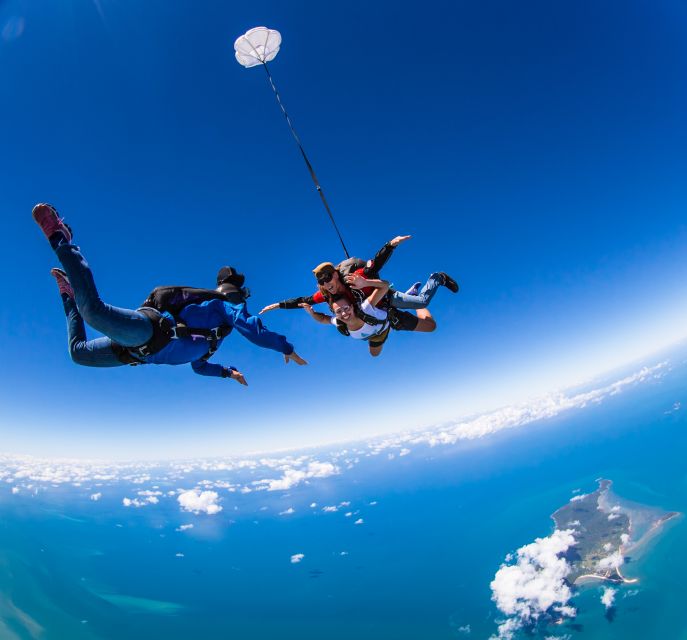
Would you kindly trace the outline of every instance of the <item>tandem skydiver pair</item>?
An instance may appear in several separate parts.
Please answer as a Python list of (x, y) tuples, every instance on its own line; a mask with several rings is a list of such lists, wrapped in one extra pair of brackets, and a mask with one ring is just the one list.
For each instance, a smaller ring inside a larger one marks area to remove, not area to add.
[[(357, 258), (350, 258), (336, 265), (330, 262), (321, 263), (313, 271), (319, 288), (313, 295), (289, 299), (268, 305), (261, 310), (261, 314), (278, 308), (283, 309), (303, 308), (314, 320), (322, 324), (335, 326), (343, 335), (368, 342), (370, 355), (379, 356), (391, 330), (418, 332), (433, 332), (437, 325), (427, 307), (440, 286), (444, 286), (455, 294), (459, 288), (457, 282), (444, 272), (433, 272), (422, 287), (418, 281), (406, 293), (391, 289), (388, 282), (380, 279), (380, 271), (398, 245), (407, 240), (412, 236), (397, 236), (384, 245), (371, 260), (365, 262)], [(334, 316), (315, 311), (311, 305), (327, 302)], [(415, 309), (415, 314), (410, 313), (404, 309)]]

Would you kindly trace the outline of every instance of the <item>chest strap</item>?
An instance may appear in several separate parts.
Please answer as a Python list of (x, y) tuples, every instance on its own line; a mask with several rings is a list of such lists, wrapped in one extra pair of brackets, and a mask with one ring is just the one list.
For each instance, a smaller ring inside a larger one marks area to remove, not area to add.
[(175, 322), (155, 309), (148, 307), (142, 307), (137, 310), (149, 319), (153, 329), (153, 333), (149, 341), (142, 345), (135, 347), (124, 347), (117, 345), (115, 352), (121, 361), (130, 364), (142, 364), (142, 359), (159, 352), (169, 344), (172, 340), (186, 338), (204, 338), (208, 344), (208, 351), (203, 357), (206, 361), (217, 351), (220, 341), (225, 337), (230, 334), (233, 328), (225, 325), (208, 329), (191, 327), (180, 321)]

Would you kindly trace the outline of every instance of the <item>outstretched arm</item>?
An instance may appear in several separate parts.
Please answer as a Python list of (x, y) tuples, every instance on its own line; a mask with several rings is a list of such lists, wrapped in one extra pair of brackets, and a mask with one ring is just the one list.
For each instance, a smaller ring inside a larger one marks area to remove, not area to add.
[(265, 306), (259, 313), (260, 314), (277, 309), (297, 309), (302, 303), (311, 304), (309, 305), (321, 303), (325, 300), (319, 291), (310, 296), (303, 296), (289, 299)]
[(292, 360), (300, 365), (304, 365), (308, 363), (295, 353), (293, 345), (282, 335), (271, 331), (266, 328), (259, 317), (249, 315), (244, 306), (243, 311), (234, 318), (234, 328), (242, 335), (254, 344), (261, 347), (271, 349), (282, 353), (287, 363)]
[(378, 276), (380, 271), (391, 256), (395, 248), (400, 244), (411, 238), (410, 234), (405, 236), (397, 236), (385, 244), (377, 253), (372, 260), (369, 261), (364, 269), (363, 273), (366, 277), (370, 277), (374, 278)]
[(300, 306), (302, 308), (317, 322), (323, 324), (330, 325), (333, 317), (329, 315), (320, 312), (314, 311), (310, 305), (306, 303), (301, 303)]
[(191, 364), (193, 371), (199, 375), (215, 377), (230, 378), (235, 380), (243, 385), (248, 385), (243, 374), (234, 367), (225, 367), (219, 364), (211, 363), (204, 359), (203, 359), (192, 362)]

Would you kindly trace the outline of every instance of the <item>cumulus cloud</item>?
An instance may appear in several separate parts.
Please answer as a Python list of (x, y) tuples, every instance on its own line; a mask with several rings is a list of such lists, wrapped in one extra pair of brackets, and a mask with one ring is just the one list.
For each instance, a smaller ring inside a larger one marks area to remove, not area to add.
[(604, 571), (613, 570), (617, 569), (624, 564), (624, 558), (620, 550), (618, 550), (610, 555), (599, 560), (597, 565), (599, 570)]
[(323, 478), (339, 474), (340, 472), (339, 468), (330, 462), (321, 462), (316, 460), (308, 462), (305, 466), (300, 468), (296, 466), (285, 466), (282, 470), (283, 475), (277, 479), (268, 479), (256, 481), (255, 484), (266, 486), (268, 491), (283, 491), (288, 490), (309, 479), (314, 478)]
[(537, 538), (534, 542), (522, 547), (515, 552), (516, 564), (502, 564), (491, 583), (492, 597), (498, 608), (507, 618), (499, 625), (497, 638), (501, 640), (511, 640), (517, 630), (532, 624), (544, 615), (551, 615), (559, 618), (575, 616), (575, 609), (568, 604), (573, 594), (566, 579), (573, 568), (562, 555), (576, 543), (573, 530), (555, 530), (552, 535), (544, 538)]
[(126, 507), (132, 507), (139, 508), (147, 506), (151, 504), (157, 504), (159, 501), (156, 496), (149, 496), (144, 499), (138, 498), (133, 498), (133, 499), (126, 497), (122, 499), (122, 504)]
[(289, 508), (283, 511), (279, 512), (279, 515), (290, 515), (294, 513), (295, 513), (295, 509), (293, 507), (289, 507)]
[(192, 512), (197, 514), (201, 513), (205, 513), (209, 515), (214, 515), (222, 511), (222, 506), (218, 505), (219, 496), (217, 492), (213, 491), (202, 491), (196, 489), (185, 491), (180, 494), (177, 499), (182, 510)]
[(613, 607), (615, 599), (617, 593), (617, 589), (607, 587), (603, 589), (603, 591), (600, 600), (601, 602), (607, 610)]
[(363, 518), (358, 518), (360, 519), (356, 520), (354, 524), (356, 525), (360, 525), (364, 524), (364, 522)]
[(102, 495), (101, 491), (90, 495), (90, 500), (95, 501), (97, 501), (101, 499)]
[(180, 532), (182, 532), (193, 528), (195, 526), (192, 524), (183, 524), (176, 528), (175, 531)]
[(298, 554), (294, 554), (290, 557), (290, 561), (293, 565), (294, 564), (300, 563), (304, 558), (306, 556), (302, 553), (296, 553)]

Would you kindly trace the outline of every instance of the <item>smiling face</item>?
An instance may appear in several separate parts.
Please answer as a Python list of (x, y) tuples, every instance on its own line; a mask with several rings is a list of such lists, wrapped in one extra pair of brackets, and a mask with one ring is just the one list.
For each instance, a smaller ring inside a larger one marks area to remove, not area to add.
[(337, 318), (347, 323), (355, 317), (353, 305), (345, 298), (340, 298), (332, 302), (331, 307)]

